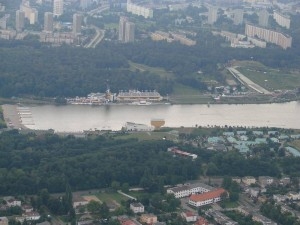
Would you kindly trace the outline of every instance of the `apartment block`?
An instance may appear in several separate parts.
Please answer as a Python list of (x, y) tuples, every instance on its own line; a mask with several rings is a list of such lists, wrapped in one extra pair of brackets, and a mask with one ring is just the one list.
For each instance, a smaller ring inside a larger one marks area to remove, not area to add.
[(284, 49), (286, 49), (292, 46), (292, 37), (289, 36), (280, 32), (275, 31), (256, 26), (250, 24), (246, 24), (245, 30), (245, 34), (250, 37), (258, 37), (258, 38), (266, 41), (267, 42), (272, 43), (281, 47)]

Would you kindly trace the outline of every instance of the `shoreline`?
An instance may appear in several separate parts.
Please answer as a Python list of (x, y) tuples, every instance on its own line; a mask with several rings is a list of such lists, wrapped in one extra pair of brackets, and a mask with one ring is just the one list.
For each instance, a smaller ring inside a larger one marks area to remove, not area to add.
[(5, 105), (1, 105), (1, 106), (3, 110), (3, 114), (4, 120), (6, 124), (8, 129), (28, 130), (30, 129), (24, 125), (21, 120), (21, 118), (19, 114), (18, 105), (16, 104), (12, 105), (10, 104), (3, 104)]

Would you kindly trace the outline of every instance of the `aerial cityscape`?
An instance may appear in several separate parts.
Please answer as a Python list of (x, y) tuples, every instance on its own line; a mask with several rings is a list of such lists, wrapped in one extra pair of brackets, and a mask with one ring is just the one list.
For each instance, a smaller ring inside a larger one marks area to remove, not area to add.
[(0, 0), (0, 225), (300, 225), (300, 14), (300, 0)]

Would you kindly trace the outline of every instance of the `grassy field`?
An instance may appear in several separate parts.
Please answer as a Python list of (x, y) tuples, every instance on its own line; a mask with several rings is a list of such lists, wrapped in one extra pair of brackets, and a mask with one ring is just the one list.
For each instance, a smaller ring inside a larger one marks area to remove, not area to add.
[(96, 196), (101, 202), (107, 202), (107, 203), (116, 201), (116, 202), (120, 204), (123, 199), (124, 201), (128, 200), (128, 198), (118, 193), (114, 193), (100, 192), (102, 193), (97, 193)]
[(120, 139), (125, 139), (136, 138), (139, 140), (161, 140), (164, 138), (166, 138), (168, 140), (177, 140), (177, 136), (176, 133), (168, 132), (139, 132), (135, 133), (130, 133), (115, 137), (115, 138)]
[(236, 69), (242, 73), (242, 74), (246, 76), (254, 82), (263, 87), (269, 90), (288, 89), (293, 89), (299, 87), (300, 81), (300, 73), (292, 72), (286, 70), (282, 70), (270, 68), (263, 65), (257, 62), (251, 61), (242, 61), (244, 62), (239, 62), (235, 64), (239, 67)]
[(169, 72), (162, 68), (154, 67), (147, 66), (143, 64), (133, 63), (134, 62), (129, 62), (131, 71), (135, 71), (137, 69), (143, 72), (145, 71), (149, 71), (150, 72), (158, 75), (162, 77), (163, 78), (170, 78), (174, 77), (173, 73)]
[(115, 23), (108, 23), (106, 24), (105, 25), (105, 29), (118, 29), (119, 28), (119, 24)]
[(6, 124), (4, 120), (2, 107), (0, 105), (0, 128), (2, 128), (6, 127)]
[(294, 140), (294, 141), (290, 143), (290, 145), (299, 150), (300, 150), (300, 140)]
[(172, 103), (179, 104), (207, 104), (207, 103), (212, 101), (212, 98), (209, 96), (205, 96), (201, 94), (199, 90), (194, 89), (190, 87), (179, 84), (175, 84), (172, 95), (170, 95), (170, 100)]

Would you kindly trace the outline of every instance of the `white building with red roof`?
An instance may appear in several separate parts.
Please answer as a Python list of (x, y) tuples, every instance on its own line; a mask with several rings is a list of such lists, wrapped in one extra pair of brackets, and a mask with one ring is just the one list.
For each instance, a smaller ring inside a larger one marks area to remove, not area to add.
[(221, 195), (226, 192), (223, 188), (219, 188), (202, 194), (195, 194), (190, 196), (189, 200), (189, 204), (193, 206), (198, 207), (210, 204), (221, 201)]

